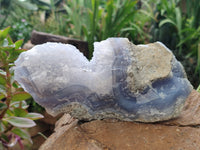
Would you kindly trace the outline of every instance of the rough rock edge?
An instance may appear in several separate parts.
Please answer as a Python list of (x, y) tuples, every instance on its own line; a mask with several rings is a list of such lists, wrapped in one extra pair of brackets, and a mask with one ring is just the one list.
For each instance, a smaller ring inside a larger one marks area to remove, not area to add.
[[(46, 150), (50, 149), (52, 145), (51, 144), (54, 144), (55, 141), (61, 136), (69, 129), (75, 126), (76, 124), (77, 126), (78, 120), (73, 118), (68, 114), (65, 114), (56, 122), (55, 127), (55, 133), (54, 133), (46, 140), (44, 144), (42, 144), (40, 148), (39, 149), (39, 150), (43, 150), (46, 149)], [(48, 143), (52, 143), (50, 144)]]
[(186, 101), (183, 109), (178, 118), (172, 119), (168, 121), (161, 122), (161, 124), (166, 125), (183, 126), (189, 126), (193, 127), (198, 126), (200, 125), (200, 93), (195, 90), (193, 90), (188, 97)]

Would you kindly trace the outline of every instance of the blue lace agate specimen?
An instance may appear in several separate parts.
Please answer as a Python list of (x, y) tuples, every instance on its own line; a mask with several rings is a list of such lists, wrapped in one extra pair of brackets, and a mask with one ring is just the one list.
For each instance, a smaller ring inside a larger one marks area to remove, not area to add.
[(166, 120), (177, 117), (180, 113), (188, 96), (192, 90), (192, 87), (186, 76), (185, 72), (182, 66), (176, 59), (170, 50), (160, 42), (144, 45), (134, 45), (125, 38), (110, 38), (104, 41), (94, 43), (94, 51), (92, 60), (88, 61), (74, 46), (68, 44), (54, 43), (48, 43), (35, 46), (30, 50), (21, 54), (15, 63), (15, 78), (27, 92), (31, 94), (35, 101), (46, 108), (47, 112), (54, 116), (62, 112), (70, 113), (75, 118), (87, 120), (109, 118), (116, 118), (121, 120), (147, 122), (153, 122)]

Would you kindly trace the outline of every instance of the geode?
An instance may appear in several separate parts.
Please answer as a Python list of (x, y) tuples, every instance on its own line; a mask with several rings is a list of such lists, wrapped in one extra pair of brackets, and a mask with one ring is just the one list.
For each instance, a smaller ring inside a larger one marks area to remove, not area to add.
[(115, 118), (128, 121), (153, 122), (166, 120), (177, 117), (180, 113), (184, 105), (186, 99), (192, 90), (192, 86), (186, 76), (183, 66), (176, 59), (170, 50), (160, 42), (144, 45), (135, 45), (126, 38), (110, 38), (103, 41), (94, 43), (94, 49), (93, 58), (89, 61), (74, 46), (68, 44), (54, 43), (47, 43), (33, 47), (30, 51), (23, 52), (15, 62), (15, 78), (27, 92), (31, 94), (35, 101), (46, 108), (47, 112), (54, 116), (63, 112), (69, 113), (74, 117), (83, 120), (87, 120), (109, 118)]

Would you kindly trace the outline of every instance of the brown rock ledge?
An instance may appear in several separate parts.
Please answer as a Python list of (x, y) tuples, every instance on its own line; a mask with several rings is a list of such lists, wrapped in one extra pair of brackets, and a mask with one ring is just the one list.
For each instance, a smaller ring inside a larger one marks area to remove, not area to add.
[(71, 44), (75, 46), (78, 49), (87, 57), (88, 55), (88, 43), (85, 41), (83, 41), (76, 39), (69, 38), (64, 36), (56, 35), (51, 34), (43, 32), (40, 32), (33, 30), (31, 34), (31, 43), (35, 45), (40, 44), (42, 44), (48, 42), (58, 42), (67, 44)]
[(76, 119), (71, 118), (69, 115), (65, 114), (59, 121), (56, 126), (55, 133), (50, 136), (47, 140), (40, 148), (40, 150), (106, 150), (162, 150), (199, 150), (200, 148), (200, 110), (200, 94), (194, 90), (190, 95), (187, 100), (183, 111), (179, 118), (169, 121), (159, 123), (149, 124), (130, 122), (125, 122), (112, 119), (99, 120), (78, 124)]

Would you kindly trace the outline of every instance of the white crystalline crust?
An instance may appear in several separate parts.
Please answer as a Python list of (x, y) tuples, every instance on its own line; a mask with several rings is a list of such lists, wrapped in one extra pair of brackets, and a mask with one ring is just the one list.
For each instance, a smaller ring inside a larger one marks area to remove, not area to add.
[[(50, 93), (54, 93), (54, 92), (64, 88), (71, 85), (82, 85), (87, 87), (95, 91), (99, 94), (107, 94), (111, 91), (112, 87), (112, 74), (111, 70), (114, 56), (109, 40), (103, 43), (99, 42), (94, 43), (95, 50), (94, 55), (90, 63), (84, 55), (75, 47), (71, 45), (67, 44), (55, 43), (47, 43), (42, 45), (36, 46), (31, 50), (21, 54), (18, 60), (15, 62), (16, 66), (26, 67), (29, 72), (31, 77), (30, 77), (37, 87), (37, 88), (42, 94), (49, 87), (48, 89)], [(17, 75), (15, 78), (18, 79)]]

